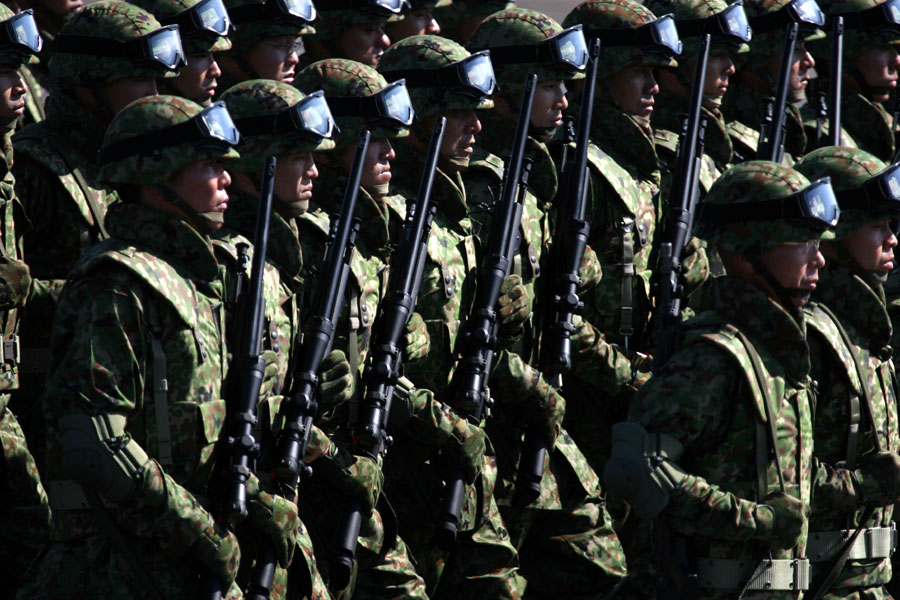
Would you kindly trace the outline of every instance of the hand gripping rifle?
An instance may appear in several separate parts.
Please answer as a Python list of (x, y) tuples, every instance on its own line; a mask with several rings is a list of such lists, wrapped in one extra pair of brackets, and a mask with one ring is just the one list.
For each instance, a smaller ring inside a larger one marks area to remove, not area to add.
[[(232, 380), (229, 391), (227, 436), (224, 440), (226, 455), (221, 477), (223, 484), (218, 517), (231, 524), (241, 522), (248, 515), (246, 486), (253, 464), (259, 454), (259, 445), (252, 434), (257, 421), (256, 412), (266, 364), (262, 356), (262, 332), (265, 313), (265, 299), (263, 295), (263, 283), (272, 206), (276, 157), (267, 157), (264, 167), (254, 241), (254, 251), (249, 281), (247, 276), (248, 248), (246, 244), (238, 244), (238, 266), (235, 313), (237, 328), (236, 352), (232, 365)], [(211, 576), (203, 586), (203, 598), (219, 599), (223, 593), (222, 582)]]
[[(701, 167), (703, 127), (701, 121), (701, 110), (710, 46), (710, 34), (704, 34), (700, 40), (699, 52), (687, 118), (683, 125), (678, 146), (667, 208), (667, 218), (663, 241), (660, 246), (659, 271), (656, 304), (656, 350), (654, 358), (654, 370), (662, 366), (675, 352), (678, 346), (683, 295), (682, 272), (682, 255), (690, 237), (699, 191), (699, 179)], [(697, 597), (694, 591), (696, 580), (689, 565), (683, 539), (679, 538), (665, 523), (657, 519), (652, 526), (653, 562), (657, 572), (657, 597), (663, 600)]]
[[(415, 204), (410, 204), (399, 244), (392, 255), (387, 294), (381, 303), (379, 316), (373, 327), (371, 359), (363, 374), (364, 390), (359, 411), (360, 417), (354, 432), (354, 453), (375, 459), (384, 455), (393, 440), (386, 430), (394, 389), (402, 368), (402, 345), (406, 325), (414, 310), (427, 256), (427, 246), (432, 221), (436, 208), (430, 201), (440, 149), (443, 140), (446, 118), (440, 116), (435, 123)], [(338, 542), (331, 554), (330, 583), (335, 590), (347, 587), (352, 571), (362, 518), (362, 506), (358, 500), (350, 499), (338, 536)]]
[[(359, 136), (349, 177), (344, 193), (340, 216), (332, 222), (328, 245), (312, 303), (312, 312), (305, 327), (292, 393), (283, 400), (280, 410), (284, 424), (276, 442), (275, 475), (279, 493), (286, 497), (292, 497), (301, 477), (310, 478), (313, 470), (303, 462), (318, 406), (316, 400), (319, 367), (326, 354), (330, 351), (345, 292), (358, 224), (353, 218), (360, 185), (361, 176), (371, 134), (365, 129)], [(252, 576), (252, 584), (245, 597), (251, 600), (267, 600), (273, 579), (276, 562), (272, 548), (264, 547), (259, 554)]]
[[(461, 326), (458, 340), (461, 352), (451, 384), (455, 397), (452, 405), (458, 414), (474, 424), (480, 424), (485, 410), (493, 402), (489, 397), (488, 384), (497, 336), (499, 321), (495, 308), (503, 282), (511, 270), (514, 255), (518, 251), (521, 214), (530, 162), (524, 158), (527, 135), (534, 98), (537, 76), (533, 74), (526, 79), (511, 155), (504, 174), (502, 191), (497, 210), (492, 219), (487, 251), (479, 277), (475, 301), (469, 316)], [(464, 475), (461, 468), (454, 468), (447, 478), (439, 514), (435, 541), (442, 550), (448, 551), (455, 543), (465, 489)]]
[[(557, 207), (557, 220), (550, 255), (550, 263), (554, 268), (544, 277), (543, 296), (547, 303), (542, 326), (538, 367), (555, 389), (562, 388), (562, 376), (571, 369), (571, 336), (574, 332), (572, 318), (583, 310), (583, 305), (576, 292), (580, 282), (579, 271), (591, 227), (585, 219), (587, 168), (587, 157), (599, 60), (600, 40), (594, 39), (589, 49), (591, 62), (587, 70), (578, 123), (576, 143), (572, 164), (563, 166), (566, 180), (565, 193)], [(548, 449), (547, 442), (532, 423), (526, 429), (518, 468), (514, 494), (512, 500), (513, 506), (524, 507), (537, 499), (540, 495), (545, 459)]]
[(783, 52), (774, 104), (767, 105), (767, 112), (764, 116), (756, 159), (780, 162), (784, 154), (784, 141), (786, 122), (787, 99), (793, 56), (797, 41), (799, 29), (799, 23), (793, 22), (787, 26), (785, 45)]

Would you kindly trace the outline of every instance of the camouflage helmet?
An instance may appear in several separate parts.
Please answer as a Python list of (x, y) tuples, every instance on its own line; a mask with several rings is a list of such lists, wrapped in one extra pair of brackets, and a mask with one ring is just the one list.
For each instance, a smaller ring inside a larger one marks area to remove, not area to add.
[[(40, 51), (43, 45), (32, 11), (30, 10), (17, 14), (4, 4), (0, 3), (0, 22), (4, 23), (14, 18), (22, 20), (7, 24), (17, 31), (22, 30), (27, 33), (28, 40), (21, 39), (15, 40), (8, 35), (0, 37), (0, 65), (18, 68), (21, 64), (35, 64), (39, 62), (36, 54)], [(23, 44), (25, 40), (30, 46)]]
[[(682, 58), (687, 59), (698, 55), (700, 34), (691, 34), (685, 31), (683, 22), (697, 22), (720, 14), (729, 9), (729, 3), (724, 0), (644, 0), (643, 5), (658, 15), (672, 14), (676, 21), (684, 46)], [(711, 53), (722, 52), (727, 52), (735, 54), (743, 54), (750, 51), (749, 44), (745, 42), (739, 43), (735, 40), (711, 32)]]
[[(263, 79), (255, 79), (236, 84), (223, 93), (220, 99), (225, 103), (241, 134), (241, 141), (237, 148), (241, 157), (232, 163), (235, 170), (251, 173), (257, 173), (262, 171), (266, 157), (329, 150), (335, 147), (334, 141), (327, 137), (303, 135), (298, 131), (288, 132), (284, 126), (279, 126), (277, 132), (275, 117), (301, 102), (306, 96), (296, 88), (289, 84)], [(260, 117), (272, 117), (271, 130), (266, 133), (254, 133), (250, 126), (243, 124)]]
[[(657, 16), (647, 8), (632, 0), (587, 0), (568, 13), (561, 26), (568, 28), (578, 24), (583, 24), (586, 37), (591, 38), (591, 30), (635, 30), (657, 20)], [(645, 47), (637, 44), (610, 46), (601, 39), (600, 65), (598, 71), (598, 77), (605, 78), (620, 72), (631, 66), (646, 65), (656, 67), (677, 67), (677, 62), (667, 54), (646, 51)]]
[[(162, 130), (184, 124), (204, 112), (224, 109), (224, 105), (219, 102), (205, 109), (192, 101), (176, 96), (159, 95), (145, 97), (134, 101), (119, 112), (112, 120), (106, 132), (98, 157), (98, 182), (105, 184), (125, 184), (148, 185), (163, 184), (181, 168), (195, 161), (205, 159), (232, 160), (240, 157), (229, 143), (200, 137), (200, 127), (192, 126), (188, 129), (189, 135), (184, 136), (165, 131), (153, 136)], [(145, 139), (150, 136), (155, 137), (151, 142)]]
[[(229, 54), (237, 55), (245, 53), (261, 41), (269, 38), (287, 36), (299, 37), (312, 35), (316, 30), (314, 23), (317, 13), (311, 0), (295, 0), (288, 5), (297, 13), (289, 15), (280, 12), (284, 5), (272, 0), (223, 0), (236, 27), (236, 31), (230, 36), (233, 44)], [(300, 18), (299, 14), (306, 15)]]
[(394, 4), (389, 8), (385, 8), (379, 5), (379, 0), (344, 0), (337, 2), (319, 2), (319, 20), (316, 24), (316, 31), (312, 39), (327, 41), (335, 38), (342, 31), (350, 27), (369, 24), (393, 22), (401, 20), (404, 13), (410, 10), (409, 0), (389, 0), (386, 4)]
[[(502, 54), (498, 59), (498, 48), (509, 48), (510, 54), (523, 54), (516, 50), (522, 46), (534, 47), (564, 31), (554, 19), (540, 12), (523, 8), (513, 8), (489, 15), (474, 31), (466, 46), (471, 52), (486, 49), (491, 50), (491, 59), (501, 91), (507, 94), (512, 93), (517, 96), (521, 95), (522, 83), (529, 74), (535, 73), (540, 81), (584, 79), (583, 64), (580, 71), (565, 67), (558, 63), (535, 59), (531, 62), (506, 62)], [(578, 60), (587, 59), (586, 47), (583, 42), (583, 36), (579, 36)]]
[[(851, 59), (873, 48), (884, 46), (900, 46), (900, 29), (885, 26), (869, 25), (855, 21), (856, 14), (871, 10), (886, 4), (885, 0), (821, 0), (820, 3), (829, 17), (844, 16), (843, 55)], [(817, 60), (821, 60), (825, 64), (829, 64), (831, 55), (831, 41), (830, 37), (811, 46)], [(900, 14), (896, 19), (900, 22)]]
[(870, 153), (856, 148), (830, 146), (817, 149), (795, 164), (795, 169), (811, 179), (830, 177), (842, 211), (840, 221), (836, 229), (836, 239), (843, 238), (862, 226), (879, 221), (897, 218), (900, 213), (900, 174)]
[[(833, 228), (839, 214), (830, 185), (826, 180), (812, 184), (804, 175), (793, 169), (774, 162), (754, 160), (731, 167), (712, 185), (696, 222), (696, 235), (721, 249), (746, 255), (758, 254), (769, 248), (780, 244), (818, 239), (825, 240), (834, 238)], [(777, 206), (770, 205), (784, 199), (789, 201)], [(801, 205), (810, 209), (802, 215)]]
[[(211, 52), (219, 52), (229, 50), (232, 45), (227, 35), (234, 30), (222, 0), (133, 0), (134, 4), (153, 14), (163, 25), (178, 24), (185, 53), (190, 55)], [(209, 28), (212, 20), (216, 20), (212, 27), (225, 33), (214, 33), (211, 29), (201, 28), (202, 24)]]
[[(433, 15), (447, 36), (468, 18), (476, 16), (486, 16), (498, 11), (511, 9), (517, 5), (514, 1), (502, 0), (453, 0), (452, 3), (438, 4), (435, 8)], [(469, 40), (455, 40), (464, 44)]]
[(377, 68), (390, 82), (402, 77), (406, 79), (413, 105), (419, 120), (425, 120), (446, 111), (472, 109), (490, 109), (494, 106), (489, 94), (477, 94), (440, 83), (435, 83), (429, 86), (412, 83), (408, 75), (412, 71), (427, 72), (454, 66), (472, 56), (464, 47), (449, 39), (433, 35), (411, 36), (390, 46), (383, 55)]
[(331, 58), (315, 62), (301, 70), (293, 83), (296, 87), (309, 91), (322, 90), (328, 100), (340, 131), (334, 138), (335, 147), (340, 148), (355, 143), (359, 133), (363, 129), (368, 128), (374, 137), (401, 138), (409, 135), (409, 127), (397, 128), (382, 126), (374, 118), (361, 115), (343, 114), (335, 108), (337, 98), (363, 98), (372, 96), (382, 91), (389, 85), (385, 78), (372, 67), (352, 60)]
[(114, 47), (116, 42), (130, 42), (161, 29), (161, 25), (152, 14), (132, 4), (119, 0), (102, 0), (85, 6), (81, 12), (75, 14), (63, 27), (54, 41), (48, 66), (51, 79), (62, 85), (80, 85), (90, 87), (97, 87), (129, 77), (175, 77), (178, 71), (144, 58), (116, 57), (95, 53), (84, 44), (84, 40), (92, 39), (98, 43), (111, 42), (110, 48)]
[[(747, 2), (745, 8), (754, 28), (753, 37), (750, 43), (750, 52), (740, 56), (739, 60), (741, 69), (751, 70), (760, 68), (766, 65), (773, 55), (781, 56), (785, 42), (785, 33), (787, 21), (779, 22), (775, 17), (791, 10), (790, 5), (795, 4), (801, 0), (758, 0), (751, 2)], [(813, 42), (825, 38), (825, 33), (819, 28), (801, 26), (798, 41), (801, 37), (806, 42)], [(770, 20), (767, 25), (759, 25), (759, 18)], [(819, 9), (812, 0), (804, 0), (810, 3), (810, 8)]]

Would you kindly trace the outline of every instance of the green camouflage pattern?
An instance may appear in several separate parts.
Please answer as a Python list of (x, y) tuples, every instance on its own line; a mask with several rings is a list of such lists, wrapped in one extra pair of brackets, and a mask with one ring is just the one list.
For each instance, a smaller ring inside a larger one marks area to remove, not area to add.
[[(382, 56), (379, 62), (378, 71), (383, 74), (398, 70), (417, 69), (439, 69), (456, 63), (471, 55), (464, 47), (449, 39), (432, 35), (410, 36), (391, 45)], [(422, 121), (451, 110), (482, 109), (493, 109), (493, 101), (488, 97), (480, 99), (453, 93), (449, 88), (434, 87), (432, 88), (410, 88), (409, 92), (418, 121)]]
[[(808, 154), (793, 167), (812, 181), (828, 176), (835, 192), (839, 192), (860, 187), (872, 177), (887, 167), (884, 162), (862, 150), (844, 147), (823, 147)], [(835, 239), (842, 239), (860, 227), (870, 223), (893, 218), (898, 211), (886, 211), (881, 212), (857, 209), (841, 210), (840, 220), (835, 230)]]
[[(219, 36), (197, 31), (185, 31), (184, 27), (179, 27), (184, 51), (186, 55), (210, 52), (223, 52), (231, 49), (232, 45), (231, 40), (226, 36)], [(173, 21), (179, 15), (197, 5), (202, 0), (135, 0), (133, 4), (151, 13), (162, 23)]]
[[(255, 79), (236, 84), (224, 92), (219, 99), (225, 102), (229, 112), (234, 120), (250, 117), (267, 116), (274, 116), (298, 103), (306, 96), (292, 85), (263, 79)], [(274, 132), (270, 134), (242, 135), (237, 149), (241, 157), (228, 165), (234, 170), (255, 173), (261, 173), (267, 156), (277, 157), (292, 154), (334, 149), (335, 144), (333, 140), (322, 138), (313, 140), (301, 135)]]
[(842, 95), (841, 125), (848, 132), (858, 147), (874, 155), (881, 160), (889, 164), (897, 160), (897, 147), (894, 136), (893, 117), (884, 105), (870, 100), (860, 93), (853, 93), (844, 85), (848, 93)]
[[(813, 294), (814, 304), (806, 309), (812, 365), (811, 375), (818, 384), (815, 406), (815, 455), (820, 462), (838, 467), (853, 469), (857, 464), (848, 464), (848, 441), (853, 404), (863, 404), (855, 448), (856, 456), (861, 457), (878, 451), (897, 452), (900, 445), (895, 373), (892, 365), (890, 345), (892, 326), (886, 309), (883, 290), (872, 288), (838, 261), (831, 261), (819, 274), (819, 282)], [(849, 592), (870, 597), (890, 597), (880, 587), (891, 579), (891, 560), (886, 559), (850, 560), (829, 589), (828, 598), (845, 598)], [(833, 506), (826, 502), (816, 502), (810, 524), (810, 531), (835, 531), (860, 526), (865, 510), (861, 507)], [(865, 524), (869, 527), (890, 526), (894, 506), (878, 507)], [(840, 321), (852, 345), (849, 349), (829, 316), (819, 305), (827, 306)], [(831, 563), (814, 564), (814, 575), (823, 576)], [(871, 399), (871, 405), (861, 395), (860, 385), (864, 385)], [(861, 365), (862, 383), (858, 378), (854, 355)]]
[[(872, 48), (883, 46), (895, 46), (900, 45), (900, 34), (887, 27), (877, 27), (857, 28), (845, 29), (843, 39), (843, 54), (847, 62), (866, 51)], [(859, 12), (884, 3), (882, 0), (821, 0), (818, 4), (825, 13), (830, 17), (839, 15)], [(815, 55), (818, 63), (820, 54), (827, 64), (830, 59), (831, 49), (830, 36), (814, 46), (817, 53)]]
[[(585, 29), (634, 29), (656, 20), (657, 16), (648, 8), (632, 0), (588, 0), (581, 3), (566, 15), (562, 23), (564, 29), (581, 23)], [(669, 59), (658, 53), (647, 53), (639, 46), (628, 46), (604, 48), (601, 41), (600, 65), (598, 72), (598, 78), (605, 78), (632, 66), (645, 65), (656, 67), (677, 67), (676, 59)]]
[[(753, 36), (750, 43), (750, 52), (740, 55), (735, 62), (738, 70), (754, 71), (763, 76), (758, 70), (766, 64), (773, 55), (781, 56), (785, 43), (785, 26), (780, 25), (767, 32), (753, 31)], [(744, 4), (746, 15), (751, 18), (775, 12), (790, 4), (792, 0), (753, 0)], [(818, 29), (814, 31), (801, 30), (799, 34), (806, 42), (813, 42), (825, 38), (825, 33)]]
[[(827, 134), (831, 133), (827, 115), (820, 117), (819, 102), (827, 108), (827, 99), (829, 80), (827, 73), (823, 73), (819, 78), (810, 81), (806, 91), (806, 97), (811, 100), (800, 108), (800, 113), (803, 123), (810, 150), (817, 146), (820, 134), (824, 145)], [(849, 148), (859, 148), (859, 146), (844, 126), (842, 117), (841, 137), (840, 145)], [(816, 58), (817, 67), (822, 63)], [(849, 92), (845, 85), (843, 89)]]
[[(644, 0), (642, 4), (657, 15), (672, 14), (676, 22), (687, 20), (704, 19), (720, 13), (728, 7), (729, 3), (722, 0)], [(726, 41), (722, 37), (713, 35), (711, 39), (711, 52), (720, 51), (726, 51), (740, 54), (749, 52), (750, 48), (746, 42), (739, 45)], [(685, 61), (692, 61), (699, 51), (699, 36), (682, 37), (683, 47), (682, 56)]]
[[(772, 88), (766, 93), (748, 85), (741, 85), (740, 81), (734, 81), (730, 93), (725, 94), (721, 110), (724, 116), (733, 147), (734, 163), (752, 160), (756, 157), (759, 140), (759, 133), (767, 104), (774, 101), (775, 89), (772, 81)], [(784, 164), (789, 165), (794, 161), (791, 157), (800, 157), (810, 149), (813, 141), (808, 140), (800, 111), (796, 106), (789, 104), (785, 116), (786, 132), (784, 138), (785, 155)], [(768, 76), (756, 67), (753, 72), (768, 80)], [(842, 122), (846, 127), (845, 115), (846, 108), (842, 108)], [(740, 86), (740, 93), (736, 93), (736, 86)], [(746, 67), (738, 66), (739, 72)], [(750, 55), (759, 54), (751, 51)], [(844, 98), (846, 107), (847, 94)]]
[[(188, 142), (157, 149), (149, 154), (136, 154), (108, 162), (100, 167), (97, 176), (98, 182), (108, 184), (124, 184), (152, 185), (169, 180), (181, 168), (197, 160), (210, 159), (226, 161), (238, 158), (238, 153), (232, 149), (225, 151), (202, 148)], [(147, 132), (155, 131), (183, 123), (198, 115), (204, 108), (190, 100), (176, 96), (158, 95), (138, 99), (117, 114), (108, 127), (101, 149), (114, 144), (127, 141)]]
[[(538, 11), (518, 7), (491, 14), (474, 30), (466, 46), (469, 50), (497, 48), (506, 46), (535, 45), (563, 31), (562, 27), (552, 18)], [(514, 106), (518, 103), (522, 90), (522, 82), (532, 73), (537, 75), (539, 81), (547, 81), (584, 79), (584, 72), (573, 72), (551, 64), (534, 62), (521, 64), (500, 64), (495, 60), (493, 64), (500, 93), (510, 97)]]
[[(327, 98), (338, 97), (367, 97), (380, 91), (389, 84), (380, 73), (370, 66), (347, 59), (325, 59), (304, 67), (297, 75), (294, 85), (309, 92), (322, 90)], [(368, 119), (361, 116), (341, 116), (334, 118), (340, 130), (334, 137), (334, 143), (337, 148), (342, 148), (355, 143), (361, 130), (366, 128), (370, 129), (373, 137), (402, 138), (410, 134), (407, 128), (395, 129), (383, 127), (371, 127)]]
[[(52, 51), (48, 65), (51, 78), (61, 86), (77, 86), (98, 87), (128, 77), (141, 77), (164, 78), (177, 76), (177, 72), (165, 70), (142, 60)], [(119, 0), (101, 0), (88, 6), (73, 16), (62, 28), (58, 35), (75, 35), (121, 41), (137, 38), (159, 29), (161, 25), (152, 14), (132, 4)]]
[[(211, 242), (180, 219), (137, 204), (119, 203), (109, 213), (110, 240), (93, 248), (77, 265), (60, 304), (53, 363), (43, 409), (53, 426), (48, 432), (48, 480), (66, 479), (61, 469), (61, 445), (55, 419), (78, 411), (115, 413), (129, 415), (128, 433), (152, 458), (129, 499), (115, 506), (115, 523), (156, 585), (170, 598), (193, 598), (196, 594), (195, 565), (185, 553), (212, 521), (196, 495), (203, 492), (212, 471), (214, 450), (226, 415), (221, 388), (228, 362), (224, 336), (223, 283)], [(35, 598), (57, 597), (60, 578), (68, 576), (66, 587), (74, 597), (119, 597), (134, 593), (134, 580), (120, 562), (111, 559), (109, 543), (90, 511), (68, 510), (55, 512), (52, 544), (37, 567)], [(173, 464), (164, 468), (154, 459), (159, 456), (159, 428), (153, 386), (153, 361), (148, 311), (152, 302), (159, 314), (161, 343), (167, 364), (169, 430), (172, 437)], [(82, 565), (92, 565), (87, 573)]]
[[(796, 170), (768, 161), (749, 161), (732, 167), (714, 184), (707, 197), (707, 202), (711, 204), (737, 204), (743, 202), (757, 202), (781, 198), (802, 190), (810, 184), (809, 180)], [(802, 225), (779, 219), (770, 221), (749, 221), (740, 223), (710, 224), (695, 221), (695, 229), (700, 237), (707, 241), (710, 246), (742, 254), (757, 254), (773, 246), (787, 242), (815, 239), (826, 240), (834, 239), (834, 233), (828, 230), (819, 233)]]
[(315, 31), (311, 38), (325, 41), (334, 39), (342, 31), (354, 26), (380, 23), (395, 22), (403, 19), (403, 15), (384, 16), (379, 14), (375, 14), (364, 9), (367, 3), (365, 0), (357, 3), (355, 8), (335, 8), (324, 2), (317, 4), (318, 18), (315, 24)]
[[(261, 41), (268, 38), (286, 36), (307, 36), (315, 33), (316, 29), (315, 25), (298, 25), (281, 20), (266, 17), (261, 19), (251, 21), (235, 22), (236, 30), (229, 35), (233, 45), (228, 52), (231, 55), (240, 55), (246, 53)], [(224, 0), (225, 5), (228, 10), (251, 4), (262, 4), (267, 0)]]

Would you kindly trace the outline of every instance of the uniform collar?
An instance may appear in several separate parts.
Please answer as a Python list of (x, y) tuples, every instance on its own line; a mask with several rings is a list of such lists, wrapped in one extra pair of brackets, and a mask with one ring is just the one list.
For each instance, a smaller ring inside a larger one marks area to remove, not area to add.
[(601, 101), (595, 104), (591, 133), (591, 141), (608, 154), (621, 166), (642, 180), (649, 180), (658, 186), (660, 182), (660, 172), (651, 129), (642, 125), (636, 120), (619, 109)]
[(879, 351), (889, 344), (892, 333), (892, 325), (887, 312), (883, 288), (873, 289), (861, 278), (844, 265), (832, 261), (824, 268), (819, 270), (819, 281), (813, 296), (814, 300), (824, 303), (842, 320), (869, 337), (872, 351)]
[(894, 153), (894, 140), (890, 123), (891, 117), (882, 104), (871, 101), (861, 94), (857, 93), (844, 94), (842, 109), (842, 127), (848, 131), (859, 147), (873, 154), (884, 161), (892, 162)]
[[(725, 94), (722, 110), (726, 122), (737, 121), (758, 132), (760, 131), (763, 115), (768, 101), (774, 101), (774, 97), (748, 85), (743, 85), (739, 92), (733, 85), (730, 92)], [(789, 105), (789, 109), (786, 113), (786, 120), (785, 151), (796, 157), (802, 156), (806, 152), (807, 142), (806, 133), (799, 110), (794, 105)]]
[[(432, 200), (450, 221), (461, 221), (467, 217), (468, 212), (465, 189), (462, 172), (448, 173), (439, 168), (436, 171), (432, 195)], [(403, 168), (393, 171), (392, 187), (400, 193), (409, 198), (415, 197), (424, 165), (425, 155), (404, 144), (401, 140), (395, 147), (396, 157), (393, 162), (398, 165), (403, 165)]]

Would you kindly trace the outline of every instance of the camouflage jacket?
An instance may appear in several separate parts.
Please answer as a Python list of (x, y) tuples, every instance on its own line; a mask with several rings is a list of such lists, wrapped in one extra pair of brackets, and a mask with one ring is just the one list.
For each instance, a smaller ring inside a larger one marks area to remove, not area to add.
[[(845, 468), (856, 469), (858, 457), (878, 451), (897, 452), (900, 447), (900, 428), (895, 390), (896, 382), (889, 343), (892, 331), (881, 289), (874, 289), (837, 262), (831, 262), (826, 269), (820, 270), (819, 283), (814, 294), (815, 303), (807, 309), (808, 337), (813, 360), (811, 374), (819, 386), (815, 407), (815, 455), (821, 462)], [(880, 586), (891, 579), (890, 559), (850, 560), (831, 588), (854, 588)], [(841, 510), (814, 499), (814, 510), (810, 523), (810, 532), (851, 530), (859, 525), (866, 509), (843, 506)], [(867, 527), (890, 527), (894, 506), (877, 508), (866, 523)], [(840, 326), (852, 345), (848, 347), (843, 337)], [(839, 324), (835, 323), (826, 309), (839, 319)], [(816, 558), (811, 544), (810, 558)]]
[[(711, 281), (709, 295), (712, 310), (688, 322), (680, 350), (643, 386), (628, 415), (650, 431), (668, 434), (685, 446), (678, 463), (689, 475), (672, 495), (663, 516), (678, 532), (690, 537), (690, 552), (696, 557), (760, 560), (767, 557), (788, 558), (805, 556), (806, 528), (797, 547), (787, 550), (772, 548), (753, 538), (756, 532), (754, 514), (756, 503), (779, 490), (779, 470), (784, 478), (785, 492), (809, 504), (815, 482), (817, 498), (825, 502), (852, 492), (852, 482), (817, 466), (813, 461), (810, 362), (802, 318), (788, 312), (749, 283), (726, 276)], [(738, 335), (745, 335), (759, 359), (761, 371), (759, 378), (754, 372), (748, 347)], [(765, 423), (774, 416), (777, 447), (774, 453)], [(786, 592), (765, 597), (796, 597)]]
[[(53, 362), (43, 409), (51, 423), (72, 412), (125, 414), (128, 418), (127, 432), (152, 458), (128, 500), (115, 505), (114, 520), (148, 573), (171, 598), (192, 598), (196, 593), (187, 582), (196, 581), (195, 564), (181, 556), (201, 533), (192, 523), (206, 514), (201, 502), (214, 464), (214, 451), (226, 412), (221, 386), (227, 371), (223, 278), (210, 241), (181, 220), (139, 204), (117, 203), (109, 212), (110, 239), (90, 249), (78, 263), (60, 301), (53, 341)], [(123, 585), (121, 569), (109, 555), (109, 543), (89, 510), (55, 510), (53, 548), (42, 562), (42, 573), (67, 573), (67, 564), (89, 557), (96, 570), (78, 593), (83, 596), (108, 597)], [(48, 432), (48, 488), (52, 506), (72, 502), (67, 493), (57, 493), (56, 481), (65, 484), (58, 429)], [(167, 394), (154, 393), (163, 377), (167, 382)], [(164, 358), (165, 374), (157, 367)], [(166, 415), (168, 428), (159, 418)]]
[[(737, 85), (732, 85), (731, 93), (725, 94), (722, 109), (727, 125), (727, 129), (732, 141), (735, 163), (755, 159), (759, 140), (759, 133), (768, 102), (774, 102), (774, 97), (760, 91), (749, 85), (741, 85), (739, 81)], [(799, 110), (796, 106), (789, 104), (786, 116), (786, 134), (784, 139), (785, 153), (797, 159), (807, 152), (808, 142)], [(740, 94), (736, 89), (740, 84)]]
[[(829, 86), (829, 76), (812, 79), (805, 93), (810, 101), (801, 107), (800, 112), (803, 119), (808, 143), (807, 150), (809, 151), (820, 146), (818, 141), (820, 122), (819, 112), (823, 109), (827, 111), (827, 98)], [(860, 147), (846, 128), (846, 123), (843, 119), (843, 107), (842, 109), (841, 146), (856, 148)], [(828, 135), (830, 130), (829, 123), (827, 116), (821, 120), (821, 133), (823, 137)], [(842, 97), (846, 100), (846, 94)], [(822, 144), (826, 143), (823, 138)], [(847, 90), (846, 86), (842, 89)]]
[[(84, 249), (100, 240), (102, 236), (98, 220), (102, 219), (107, 207), (118, 198), (112, 189), (96, 185), (96, 157), (106, 126), (80, 105), (64, 96), (54, 97), (47, 101), (47, 120), (28, 127), (14, 136), (16, 191), (24, 206), (24, 216), (21, 232), (24, 236), (25, 257), (35, 281), (31, 299), (23, 319), (22, 334), (25, 346), (41, 353), (33, 365), (23, 360), (23, 371), (46, 371), (45, 351), (48, 347), (55, 306), (61, 288)], [(78, 172), (88, 190), (83, 189)]]
[[(8, 133), (4, 138), (5, 151), (0, 162), (0, 209), (2, 213), (0, 219), (0, 258), (22, 259), (22, 240), (15, 226), (15, 216), (21, 217), (21, 204), (16, 194), (14, 177), (10, 168), (12, 161), (12, 151)], [(0, 306), (7, 305), (0, 313), (2, 337), (9, 340), (18, 334), (22, 308), (21, 306), (10, 306), (7, 298), (1, 298)], [(0, 391), (12, 390), (18, 388), (18, 366), (14, 360), (3, 360), (0, 364)]]
[(853, 92), (845, 86), (846, 92), (843, 96), (841, 119), (842, 126), (847, 132), (858, 147), (874, 155), (885, 162), (890, 163), (896, 160), (896, 149), (892, 116), (881, 103), (873, 102), (868, 99), (862, 94)]

